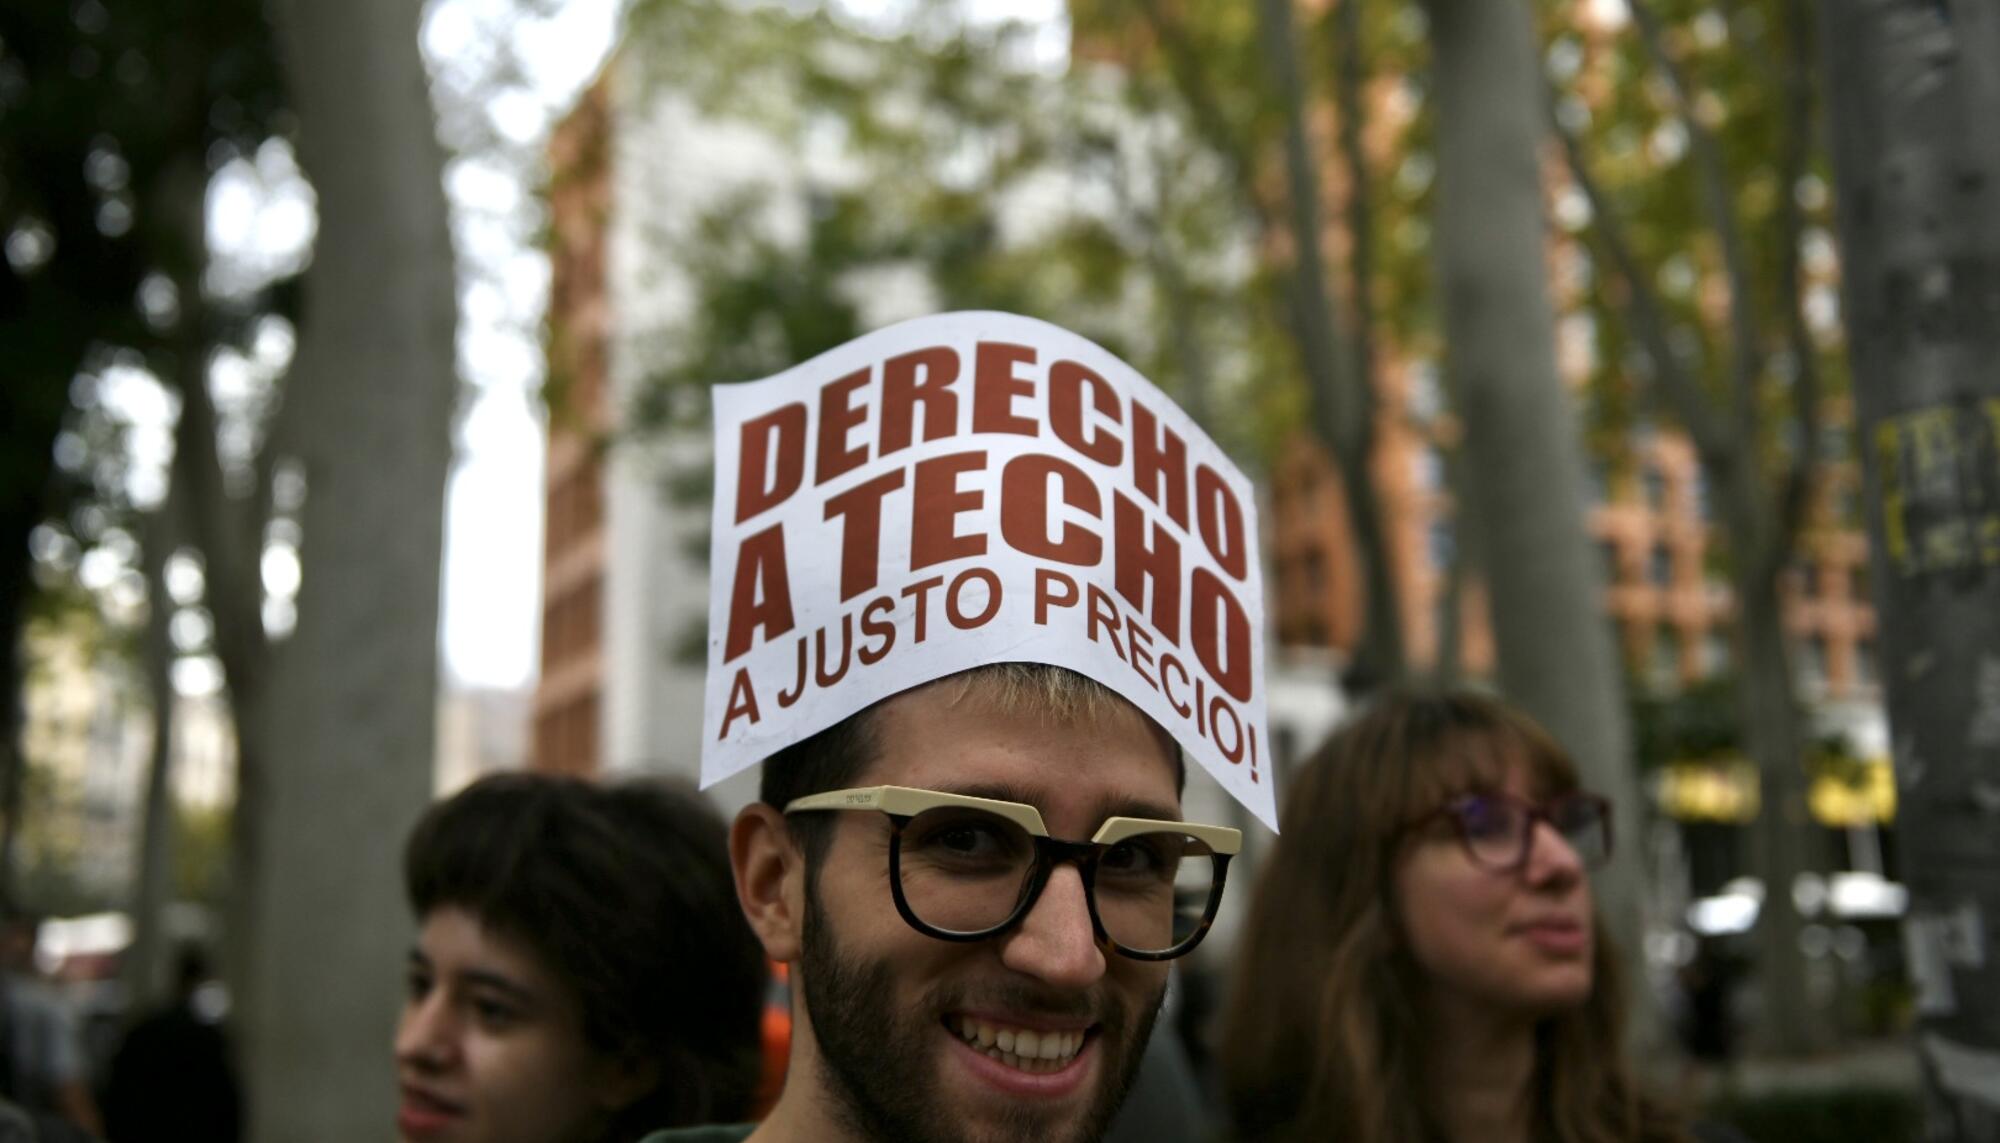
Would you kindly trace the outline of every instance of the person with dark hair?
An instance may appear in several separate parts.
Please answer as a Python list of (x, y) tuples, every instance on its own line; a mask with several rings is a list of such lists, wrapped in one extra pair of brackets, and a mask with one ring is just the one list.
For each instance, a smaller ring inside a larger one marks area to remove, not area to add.
[[(783, 751), (763, 768), (762, 800), (741, 812), (730, 837), (739, 897), (772, 959), (791, 963), (796, 1006), (788, 1083), (757, 1139), (787, 1141), (1095, 1140), (1101, 1138), (1138, 1070), (1167, 981), (1167, 961), (1196, 947), (1219, 901), (1236, 830), (1180, 822), (1181, 760), (1171, 737), (1119, 695), (1074, 671), (1039, 664), (1003, 663), (950, 676), (901, 693)], [(659, 1133), (648, 1142), (743, 1139), (750, 1127)]]
[(737, 1118), (747, 1113), (760, 1071), (760, 1016), (766, 988), (765, 962), (734, 901), (722, 821), (699, 794), (652, 780), (600, 786), (576, 779), (518, 773), (487, 777), (431, 809), (408, 840), (405, 884), (420, 930), (409, 960), (408, 995), (394, 1045), (402, 1095), (396, 1126), (404, 1143), (628, 1143), (651, 1128)]
[(174, 997), (165, 1007), (132, 1025), (111, 1060), (103, 1104), (106, 1136), (110, 1143), (234, 1143), (241, 1138), (241, 1092), (224, 1029), (198, 1011), (197, 992), (210, 978), (207, 958), (198, 946), (183, 947), (176, 960)]
[(1529, 717), (1493, 698), (1458, 691), (1380, 696), (1292, 776), (1279, 839), (1260, 878), (1241, 943), (1220, 1056), (1228, 1115), (1240, 1140), (1479, 1143), (1665, 1143), (1690, 1137), (1678, 1117), (1642, 1092), (1622, 1051), (1624, 984), (1590, 889), (1589, 871), (1611, 853), (1611, 814), (1606, 801), (1583, 790), (1570, 757)]

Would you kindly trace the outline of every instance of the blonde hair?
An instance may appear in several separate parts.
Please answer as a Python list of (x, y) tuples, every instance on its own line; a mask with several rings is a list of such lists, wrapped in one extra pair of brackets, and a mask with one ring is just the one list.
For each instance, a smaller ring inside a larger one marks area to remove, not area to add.
[[(1490, 697), (1457, 691), (1387, 693), (1323, 746), (1292, 779), (1281, 816), (1282, 834), (1259, 879), (1239, 953), (1220, 1055), (1227, 1107), (1242, 1140), (1343, 1140), (1352, 1143), (1403, 1143), (1440, 1137), (1424, 1072), (1423, 975), (1407, 952), (1392, 891), (1404, 825), (1465, 790), (1498, 787), (1510, 766), (1525, 766), (1539, 797), (1563, 793), (1579, 785), (1574, 764), (1548, 734), (1523, 714)], [(1567, 1143), (1649, 1143), (1686, 1138), (1674, 1117), (1640, 1094), (1622, 1054), (1623, 988), (1619, 967), (1600, 920), (1595, 934), (1594, 985), (1586, 1003), (1540, 1024), (1532, 1102), (1537, 1136)]]

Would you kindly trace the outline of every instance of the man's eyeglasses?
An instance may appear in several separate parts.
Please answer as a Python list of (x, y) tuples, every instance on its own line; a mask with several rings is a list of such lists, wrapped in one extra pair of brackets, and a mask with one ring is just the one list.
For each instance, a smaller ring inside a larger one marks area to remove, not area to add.
[(1596, 868), (1609, 859), (1612, 846), (1611, 804), (1603, 797), (1581, 792), (1567, 794), (1541, 806), (1509, 793), (1474, 793), (1456, 799), (1411, 823), (1410, 829), (1422, 827), (1442, 816), (1450, 818), (1474, 862), (1497, 872), (1516, 872), (1525, 866), (1532, 850), (1536, 823), (1547, 821), (1576, 853), (1586, 868)]
[(898, 786), (879, 786), (826, 792), (797, 799), (784, 807), (784, 813), (837, 810), (870, 810), (884, 813), (891, 825), (889, 860), (894, 903), (905, 921), (918, 931), (941, 940), (968, 942), (996, 937), (1018, 924), (1034, 906), (1056, 864), (1074, 864), (1080, 872), (1097, 938), (1128, 958), (1153, 961), (1177, 958), (1192, 950), (1205, 935), (1218, 909), (1229, 861), (1241, 848), (1241, 831), (1226, 827), (1123, 817), (1107, 818), (1089, 842), (1051, 838), (1036, 807), (1026, 804)]

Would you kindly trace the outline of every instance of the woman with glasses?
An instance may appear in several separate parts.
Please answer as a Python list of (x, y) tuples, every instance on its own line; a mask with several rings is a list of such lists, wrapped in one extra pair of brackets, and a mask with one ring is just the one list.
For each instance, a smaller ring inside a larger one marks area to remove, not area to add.
[(1229, 1115), (1243, 1140), (1344, 1140), (1356, 1143), (1682, 1140), (1689, 1137), (1673, 1115), (1642, 1094), (1621, 1051), (1623, 986), (1592, 896), (1588, 872), (1608, 857), (1613, 839), (1608, 802), (1580, 788), (1575, 766), (1548, 734), (1522, 714), (1489, 697), (1455, 692), (1382, 696), (1327, 744), (1290, 780), (1281, 835), (1260, 879), (1242, 941), (1220, 1057)]

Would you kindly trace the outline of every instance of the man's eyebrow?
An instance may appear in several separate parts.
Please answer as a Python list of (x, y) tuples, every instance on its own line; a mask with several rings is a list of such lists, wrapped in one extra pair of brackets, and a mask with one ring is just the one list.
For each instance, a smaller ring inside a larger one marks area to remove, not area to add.
[(972, 783), (968, 784), (945, 784), (936, 788), (937, 792), (1023, 804), (1040, 808), (1035, 792), (1024, 787), (1006, 783)]
[(1140, 798), (1117, 799), (1102, 805), (1097, 816), (1100, 821), (1114, 817), (1125, 817), (1152, 820), (1179, 822), (1182, 818), (1181, 811), (1176, 807)]

